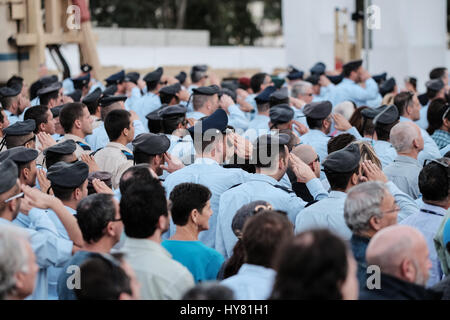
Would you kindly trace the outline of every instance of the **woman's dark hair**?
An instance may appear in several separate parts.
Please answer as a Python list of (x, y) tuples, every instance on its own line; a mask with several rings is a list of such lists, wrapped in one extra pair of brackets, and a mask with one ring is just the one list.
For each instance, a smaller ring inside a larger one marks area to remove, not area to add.
[(330, 154), (336, 151), (343, 149), (353, 142), (357, 140), (356, 139), (352, 134), (347, 133), (343, 133), (341, 134), (336, 136), (330, 139), (327, 144), (327, 148), (328, 154)]
[(183, 226), (188, 223), (191, 212), (196, 209), (201, 213), (208, 201), (211, 197), (211, 193), (209, 189), (203, 185), (191, 183), (183, 183), (178, 185), (174, 188), (170, 194), (172, 219), (175, 225), (179, 226)]
[[(430, 103), (427, 113), (427, 118), (429, 125), (427, 131), (431, 136), (436, 130), (440, 129), (443, 124), (443, 117), (449, 106), (444, 99), (436, 99)], [(446, 118), (450, 120), (450, 113), (447, 113)]]
[(360, 106), (362, 107), (357, 108), (352, 115), (349, 121), (350, 124), (357, 129), (359, 133), (363, 136), (366, 134), (373, 134), (375, 128), (374, 127), (372, 123), (371, 119), (368, 119), (362, 116), (362, 110), (369, 108), (370, 107), (364, 106)]
[(298, 235), (291, 241), (284, 246), (279, 252), (276, 259), (276, 266), (277, 274), (270, 300), (341, 300), (342, 296), (340, 288), (347, 278), (348, 268), (348, 256), (350, 253), (344, 241), (327, 230), (311, 230)]

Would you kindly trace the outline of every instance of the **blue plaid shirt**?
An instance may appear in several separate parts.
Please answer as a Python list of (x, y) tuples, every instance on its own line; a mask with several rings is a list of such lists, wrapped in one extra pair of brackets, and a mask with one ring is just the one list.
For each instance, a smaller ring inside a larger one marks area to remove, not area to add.
[(436, 130), (431, 137), (436, 143), (440, 150), (446, 147), (450, 144), (450, 133), (442, 130)]

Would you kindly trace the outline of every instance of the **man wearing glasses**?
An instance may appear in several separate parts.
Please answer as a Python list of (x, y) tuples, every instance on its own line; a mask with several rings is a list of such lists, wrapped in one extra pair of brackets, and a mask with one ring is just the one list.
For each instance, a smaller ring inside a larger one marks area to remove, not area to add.
[(430, 276), (426, 286), (432, 286), (441, 281), (443, 274), (438, 256), (435, 247), (433, 239), (442, 223), (445, 216), (450, 205), (450, 198), (449, 194), (450, 186), (450, 171), (449, 167), (450, 163), (450, 158), (441, 158), (443, 159), (427, 161), (419, 176), (419, 188), (422, 195), (423, 202), (420, 207), (420, 212), (413, 214), (402, 221), (401, 224), (408, 225), (417, 228), (425, 236), (430, 254), (430, 259), (432, 263), (432, 267), (430, 271)]

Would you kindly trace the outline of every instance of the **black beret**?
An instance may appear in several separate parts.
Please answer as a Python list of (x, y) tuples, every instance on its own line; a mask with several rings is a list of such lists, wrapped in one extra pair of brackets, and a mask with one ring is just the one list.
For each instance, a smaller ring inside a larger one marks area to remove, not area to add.
[(287, 104), (279, 104), (281, 105), (276, 105), (271, 108), (270, 109), (269, 113), (270, 117), (270, 120), (272, 124), (280, 124), (287, 123), (293, 119), (294, 117), (294, 110)]
[(163, 69), (161, 66), (154, 71), (147, 74), (143, 79), (146, 82), (151, 82), (160, 81), (161, 78), (163, 74)]
[(159, 92), (162, 93), (169, 95), (175, 95), (181, 91), (181, 87), (180, 83), (175, 83), (175, 84), (163, 87), (164, 88), (161, 88)]
[(82, 91), (80, 89), (76, 89), (76, 90), (69, 94), (66, 95), (71, 98), (72, 98), (74, 102), (80, 102), (80, 101), (82, 97)]
[(40, 85), (41, 88), (45, 86), (47, 86), (53, 83), (57, 83), (58, 81), (58, 77), (55, 75), (51, 75), (53, 76), (48, 76), (44, 77), (39, 80), (38, 81)]
[(167, 104), (163, 104), (161, 107), (153, 111), (146, 115), (146, 119), (149, 120), (154, 120), (159, 121), (157, 120), (162, 120), (161, 114), (162, 110), (168, 107), (168, 105)]
[(69, 155), (76, 151), (77, 145), (74, 140), (70, 139), (69, 139), (48, 148), (44, 150), (43, 155), (44, 153), (44, 157), (48, 152), (63, 155)]
[[(252, 155), (252, 159), (259, 165), (270, 165), (270, 160), (274, 153), (273, 148), (274, 148), (278, 151), (279, 145), (287, 145), (291, 139), (289, 135), (285, 134), (268, 134), (259, 136), (253, 146)], [(266, 160), (263, 159), (267, 156)]]
[(343, 149), (334, 152), (330, 154), (326, 158), (323, 163), (324, 171), (334, 173), (348, 173), (354, 171), (359, 165), (361, 157), (360, 152), (359, 146), (355, 144), (351, 144)]
[(136, 84), (140, 78), (140, 74), (137, 72), (129, 72), (131, 73), (127, 73), (124, 79), (125, 82), (132, 82)]
[(75, 89), (81, 89), (89, 84), (90, 80), (91, 79), (90, 74), (88, 74), (74, 79), (72, 79), (74, 86)]
[(361, 60), (357, 60), (351, 61), (343, 65), (344, 74), (346, 72), (348, 73), (352, 71), (356, 71), (358, 68), (362, 66), (362, 62), (364, 62), (360, 59)]
[(182, 71), (177, 75), (174, 77), (181, 83), (179, 84), (183, 84), (186, 81), (187, 75), (184, 71)]
[(318, 62), (310, 69), (310, 73), (313, 74), (319, 75), (319, 76), (325, 73), (326, 69), (326, 65), (324, 63), (320, 62)]
[(0, 153), (0, 162), (10, 159), (16, 163), (28, 163), (34, 160), (38, 157), (39, 153), (37, 150), (28, 148), (21, 146), (13, 148), (7, 150)]
[(61, 110), (62, 109), (64, 105), (59, 105), (61, 106), (57, 106), (50, 109), (50, 111), (51, 111), (54, 118), (58, 118)]
[(188, 110), (182, 105), (179, 104), (177, 105), (168, 106), (160, 110), (159, 115), (162, 119), (168, 119), (170, 118), (184, 116)]
[(214, 113), (202, 120), (197, 122), (194, 126), (189, 128), (188, 130), (192, 136), (197, 133), (201, 133), (202, 135), (209, 130), (215, 130), (225, 134), (227, 128), (228, 122), (228, 117), (226, 113), (223, 109), (217, 109)]
[(27, 135), (31, 133), (35, 130), (36, 126), (35, 121), (34, 119), (27, 119), (29, 120), (22, 121), (18, 121), (12, 125), (4, 129), (3, 130), (4, 135), (7, 136), (22, 136)]
[(208, 70), (208, 66), (206, 65), (194, 65), (192, 68), (191, 73), (198, 72), (206, 72)]
[(125, 72), (126, 71), (122, 70), (120, 72), (113, 74), (104, 80), (109, 84), (119, 84), (124, 81), (125, 76)]
[(51, 182), (52, 186), (55, 185), (59, 187), (68, 188), (76, 188), (80, 186), (85, 182), (88, 177), (89, 171), (89, 166), (85, 163), (81, 161), (78, 161), (74, 163), (59, 162), (48, 168), (47, 179)]
[(219, 92), (219, 98), (220, 98), (224, 95), (229, 95), (227, 96), (231, 97), (235, 104), (237, 101), (237, 96), (236, 92), (228, 88), (221, 88)]
[(307, 105), (303, 108), (303, 113), (304, 113), (306, 117), (313, 119), (319, 120), (326, 119), (331, 113), (332, 109), (332, 105), (330, 101), (322, 101), (318, 102), (314, 102)]
[(192, 91), (194, 95), (204, 95), (211, 96), (219, 93), (220, 89), (219, 87), (215, 85), (210, 85), (212, 86), (202, 87), (196, 88), (192, 90)]
[(319, 75), (315, 74), (310, 75), (308, 78), (307, 77), (305, 81), (306, 81), (312, 84), (313, 85), (318, 85), (319, 83), (320, 78)]
[(19, 95), (21, 91), (18, 86), (15, 86), (11, 87), (4, 87), (0, 88), (0, 97), (14, 97)]
[(340, 83), (340, 81), (341, 83), (344, 77), (343, 74), (339, 74), (341, 75), (330, 76), (332, 75), (327, 75), (327, 77), (332, 83), (336, 85)]
[(426, 84), (425, 84), (427, 89), (432, 90), (437, 92), (441, 90), (445, 85), (442, 79), (434, 79), (426, 82)]
[(18, 88), (21, 92), (23, 85), (24, 79), (21, 77), (13, 75), (6, 83), (7, 87), (16, 88)]
[(270, 87), (266, 87), (259, 95), (258, 94), (255, 98), (256, 103), (259, 104), (268, 103), (270, 100), (270, 96), (277, 90), (275, 86), (268, 86)]
[(387, 73), (385, 72), (383, 73), (378, 75), (374, 75), (372, 78), (379, 84), (384, 81), (386, 81), (387, 77)]
[(287, 91), (288, 90), (286, 90), (281, 89), (276, 91), (270, 95), (269, 101), (272, 106), (276, 105), (281, 104), (289, 103), (289, 95)]
[(127, 100), (127, 96), (123, 95), (119, 95), (121, 96), (103, 96), (99, 101), (99, 106), (102, 107), (107, 107), (114, 103), (119, 101), (123, 101)]
[(54, 82), (50, 84), (41, 88), (41, 89), (37, 91), (37, 95), (40, 96), (53, 92), (57, 92), (58, 91), (62, 88), (62, 84), (59, 82)]
[(18, 170), (17, 166), (13, 161), (8, 159), (0, 162), (0, 173), (1, 171), (0, 180), (0, 194), (2, 194), (10, 190), (17, 184), (18, 174)]
[(394, 78), (389, 78), (389, 79), (381, 84), (379, 88), (380, 94), (383, 96), (393, 91), (396, 84), (396, 82)]
[(144, 133), (137, 136), (132, 143), (134, 148), (134, 153), (138, 150), (146, 154), (151, 155), (157, 155), (165, 153), (170, 147), (170, 141), (168, 137), (163, 134)]
[(95, 90), (83, 98), (82, 103), (83, 103), (88, 106), (97, 107), (99, 103), (100, 97), (101, 99), (102, 92), (100, 88), (96, 88)]
[(287, 77), (290, 81), (291, 80), (303, 79), (304, 73), (304, 72), (299, 70), (292, 66), (289, 66), (288, 69), (288, 73)]
[(93, 69), (91, 65), (87, 64), (82, 64), (80, 68), (82, 72), (87, 73), (91, 71)]
[(373, 123), (374, 122), (382, 124), (391, 124), (395, 122), (399, 119), (399, 116), (398, 109), (393, 105), (390, 106), (384, 105), (377, 108), (367, 108), (361, 111), (362, 116), (369, 119), (373, 119)]
[(117, 91), (117, 86), (118, 85), (113, 84), (109, 85), (103, 92), (103, 95), (106, 96), (114, 96)]

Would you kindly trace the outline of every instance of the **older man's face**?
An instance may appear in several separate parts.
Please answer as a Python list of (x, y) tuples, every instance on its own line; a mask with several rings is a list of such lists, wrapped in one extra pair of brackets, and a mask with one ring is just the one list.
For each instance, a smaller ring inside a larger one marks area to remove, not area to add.
[(397, 204), (396, 205), (395, 198), (389, 193), (391, 192), (386, 192), (386, 193), (383, 200), (380, 205), (380, 209), (383, 214), (382, 219), (381, 217), (380, 223), (381, 229), (393, 225), (397, 224), (397, 219), (400, 209)]

